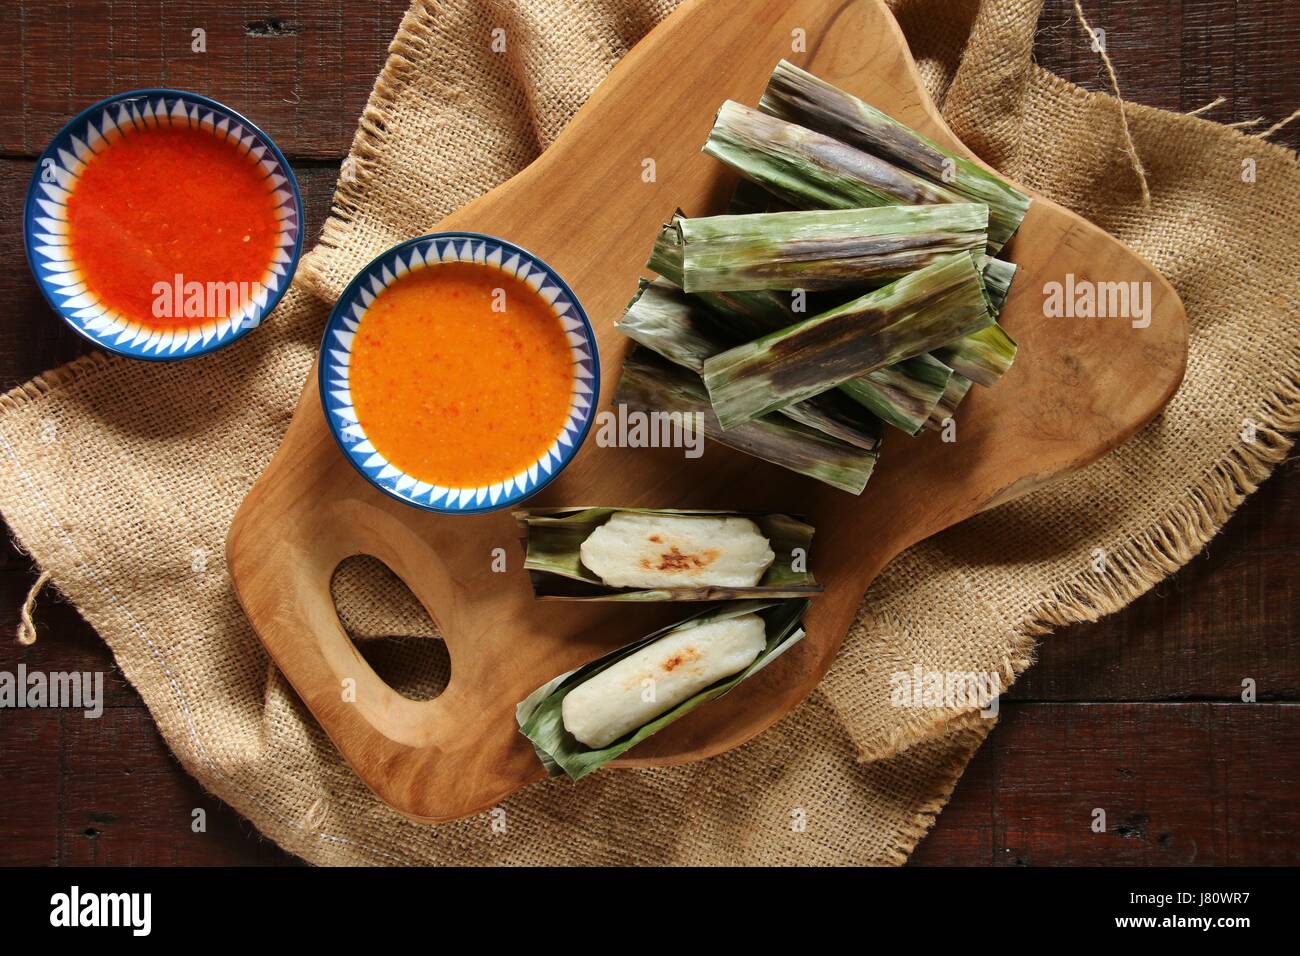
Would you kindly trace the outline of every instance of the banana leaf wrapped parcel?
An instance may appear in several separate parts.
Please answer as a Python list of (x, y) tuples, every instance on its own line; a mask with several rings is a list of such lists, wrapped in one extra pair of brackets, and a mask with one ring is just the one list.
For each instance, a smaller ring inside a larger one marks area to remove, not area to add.
[(985, 328), (956, 340), (935, 350), (933, 354), (956, 373), (978, 384), (989, 387), (995, 384), (1014, 362), (1018, 349), (1017, 343), (995, 322)]
[(969, 379), (954, 373), (951, 378), (942, 400), (936, 407), (925, 426), (928, 430), (941, 431), (947, 422), (954, 417), (958, 406), (963, 401), (973, 384)]
[(844, 305), (715, 356), (705, 361), (702, 374), (720, 424), (726, 429), (813, 396), (868, 373), (930, 351), (993, 324), (978, 270), (970, 253), (961, 253), (938, 261)]
[[(722, 320), (706, 306), (665, 279), (661, 278), (651, 282), (643, 279), (637, 292), (622, 318), (614, 325), (620, 332), (666, 359), (698, 375), (707, 359), (743, 342)], [(839, 440), (869, 451), (876, 451), (880, 442), (880, 420), (859, 402), (845, 394), (829, 391), (804, 402), (788, 406), (779, 413)]]
[(763, 112), (885, 160), (935, 183), (940, 183), (969, 201), (984, 202), (990, 207), (990, 246), (996, 253), (1018, 229), (1030, 206), (1030, 199), (993, 172), (937, 144), (858, 98), (783, 59), (776, 67), (759, 106)]
[(982, 253), (987, 241), (988, 207), (977, 202), (918, 206), (900, 205), (860, 208), (782, 212), (677, 219), (673, 222), (681, 238), (682, 286), (686, 292), (764, 290), (824, 290), (881, 285), (956, 252)]
[(721, 105), (704, 151), (795, 208), (856, 208), (897, 204), (922, 205), (965, 202), (969, 200), (942, 185), (908, 171), (836, 139), (730, 100)]
[[(842, 384), (838, 390), (885, 423), (913, 436), (922, 430), (947, 387), (950, 371), (946, 365), (922, 355), (872, 372)], [(772, 290), (750, 290), (744, 291), (685, 294), (690, 301), (698, 303), (710, 311), (734, 344), (753, 340), (791, 326), (808, 317), (792, 311), (789, 294)], [(683, 277), (681, 238), (675, 224), (683, 218), (680, 213), (673, 221), (662, 228), (647, 266), (673, 286), (680, 288)], [(620, 325), (627, 334), (632, 325), (626, 317)], [(660, 350), (648, 340), (642, 342), (650, 347)], [(679, 359), (660, 351), (673, 361)]]
[(991, 312), (996, 316), (1003, 308), (1018, 268), (1014, 263), (984, 255), (980, 260), (981, 275)]
[(566, 774), (575, 781), (599, 769), (642, 741), (706, 703), (720, 697), (773, 661), (805, 636), (800, 622), (810, 602), (803, 600), (737, 602), (712, 608), (615, 650), (544, 684), (517, 705), (516, 717), (521, 733), (529, 739), (550, 776)]
[(805, 597), (822, 591), (809, 569), (814, 527), (787, 515), (698, 510), (592, 507), (525, 510), (514, 513), (524, 532), (527, 568), (536, 598), (570, 600), (652, 602), (665, 601), (719, 601)]
[[(613, 403), (622, 411), (676, 416), (693, 435), (697, 426), (709, 440), (856, 495), (864, 489), (878, 461), (882, 436), (876, 432), (866, 448), (862, 441), (847, 442), (792, 417), (789, 407), (781, 413), (757, 418), (725, 430), (721, 427), (700, 377), (695, 372), (671, 362), (647, 348), (636, 347), (626, 356)], [(948, 368), (937, 362), (948, 376)]]

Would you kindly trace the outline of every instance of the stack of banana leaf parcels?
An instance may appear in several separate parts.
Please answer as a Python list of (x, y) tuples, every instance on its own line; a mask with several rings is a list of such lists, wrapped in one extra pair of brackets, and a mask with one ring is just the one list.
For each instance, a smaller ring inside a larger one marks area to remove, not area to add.
[(786, 61), (779, 63), (756, 110), (730, 100), (722, 106), (704, 150), (741, 175), (728, 214), (703, 218), (676, 216), (660, 230), (647, 266), (660, 277), (643, 281), (617, 327), (638, 344), (627, 356), (615, 401), (635, 411), (695, 414), (708, 438), (852, 493), (862, 493), (880, 453), (885, 424), (912, 436), (950, 427), (971, 385), (993, 386), (1011, 365), (1018, 346), (997, 322), (1017, 267), (997, 256), (1028, 212), (1030, 198), (984, 168), (936, 144), (864, 102)]

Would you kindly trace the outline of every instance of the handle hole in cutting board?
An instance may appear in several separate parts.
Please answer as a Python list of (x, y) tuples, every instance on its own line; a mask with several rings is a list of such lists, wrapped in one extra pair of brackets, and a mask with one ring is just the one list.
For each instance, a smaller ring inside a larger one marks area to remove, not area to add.
[(450, 681), (451, 663), (447, 648), (430, 616), (405, 583), (381, 561), (368, 555), (358, 555), (341, 561), (331, 577), (331, 596), (343, 627), (363, 658), (381, 680), (403, 697), (417, 702), (432, 700), (441, 694)]

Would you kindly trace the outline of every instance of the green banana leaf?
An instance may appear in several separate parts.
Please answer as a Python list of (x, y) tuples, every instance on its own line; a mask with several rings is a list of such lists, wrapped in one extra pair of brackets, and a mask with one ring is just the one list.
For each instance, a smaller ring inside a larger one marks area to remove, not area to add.
[[(883, 422), (912, 436), (919, 434), (944, 392), (951, 372), (946, 365), (923, 355), (872, 372), (839, 386), (837, 390), (865, 408)], [(808, 317), (792, 311), (789, 294), (768, 290), (705, 292), (692, 296), (717, 316), (737, 343), (750, 341), (795, 324)], [(681, 217), (680, 212), (673, 222), (662, 228), (647, 266), (673, 285), (680, 287), (682, 275), (681, 239), (674, 225)]]
[(778, 466), (812, 478), (855, 495), (862, 492), (877, 462), (881, 437), (876, 434), (870, 448), (840, 440), (787, 415), (774, 415), (752, 420), (725, 431), (720, 426), (700, 376), (659, 356), (646, 348), (636, 348), (626, 356), (613, 404), (646, 413), (663, 412), (681, 414), (683, 427), (693, 428), (699, 423), (705, 438)]
[(987, 203), (990, 208), (989, 246), (996, 253), (1019, 227), (1031, 203), (1029, 197), (989, 170), (937, 144), (858, 98), (783, 59), (776, 67), (760, 102), (761, 111), (871, 154), (943, 186), (972, 201)]
[(939, 261), (839, 307), (710, 358), (704, 363), (703, 378), (720, 424), (725, 429), (804, 400), (876, 370), (934, 350), (993, 323), (973, 256), (964, 252)]
[(1012, 365), (1018, 352), (1018, 346), (999, 324), (995, 323), (934, 350), (933, 355), (957, 374), (985, 387), (993, 386)]
[(951, 190), (833, 138), (729, 100), (719, 110), (704, 151), (796, 208), (855, 208), (896, 204), (917, 205), (966, 202), (964, 198)]
[(974, 203), (947, 203), (924, 206), (895, 205), (867, 208), (798, 211), (679, 219), (674, 222), (681, 237), (683, 287), (687, 292), (780, 289), (826, 290), (880, 285), (921, 268), (946, 255), (963, 252), (981, 255), (987, 240), (988, 206)]
[[(649, 737), (703, 705), (722, 696), (766, 666), (803, 638), (802, 617), (810, 603), (806, 600), (788, 600), (777, 602), (739, 602), (705, 610), (683, 621), (659, 630), (544, 684), (517, 705), (516, 717), (521, 733), (530, 740), (538, 756), (550, 775), (566, 774), (575, 781), (597, 770)], [(562, 701), (572, 689), (621, 660), (677, 630), (741, 616), (756, 612), (766, 623), (767, 643), (756, 659), (746, 669), (703, 690), (614, 743), (599, 749), (588, 748), (566, 731), (562, 717)]]
[[(725, 511), (593, 507), (523, 510), (513, 513), (522, 528), (526, 553), (525, 565), (536, 597), (543, 599), (640, 602), (688, 601), (722, 601), (803, 597), (823, 591), (808, 568), (814, 529), (802, 521), (784, 514), (759, 514)], [(581, 563), (580, 547), (593, 531), (619, 511), (639, 514), (668, 515), (736, 516), (752, 519), (767, 539), (776, 558), (756, 587), (726, 587), (710, 586), (646, 589), (609, 587)]]
[(1012, 262), (983, 255), (979, 261), (981, 268), (981, 275), (990, 306), (990, 311), (996, 316), (1003, 308), (1018, 267)]
[[(638, 291), (615, 328), (630, 338), (674, 363), (699, 375), (706, 359), (743, 342), (723, 320), (703, 304), (661, 277), (652, 282), (642, 279)], [(842, 441), (870, 451), (876, 450), (880, 443), (880, 420), (865, 409), (862, 404), (839, 392), (827, 392), (806, 401), (789, 406), (779, 413)]]
[(926, 428), (932, 430), (941, 430), (948, 419), (955, 417), (955, 413), (958, 406), (966, 396), (973, 384), (969, 379), (954, 373), (941, 401), (936, 407), (926, 424)]

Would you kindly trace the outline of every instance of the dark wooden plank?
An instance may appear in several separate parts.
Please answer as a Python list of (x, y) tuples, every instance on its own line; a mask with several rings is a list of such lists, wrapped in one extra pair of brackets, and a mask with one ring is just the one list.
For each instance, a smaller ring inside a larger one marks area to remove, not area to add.
[[(5, 12), (0, 33), (0, 154), (35, 157), (68, 118), (109, 93), (154, 86), (188, 89), (214, 97), (242, 113), (269, 133), (290, 157), (339, 158), (346, 154), (373, 78), (387, 57), (387, 47), (408, 0), (321, 0), (313, 3), (210, 0), (99, 0), (55, 5), (35, 0), (16, 0)], [(192, 50), (194, 29), (206, 30), (206, 53)]]
[[(22, 648), (12, 638), (19, 606), (31, 579), (12, 568), (0, 573), (0, 671), (15, 675), (21, 663), (28, 673), (77, 672), (102, 675), (104, 710), (98, 718), (86, 718), (80, 710), (0, 710), (0, 777), (5, 787), (5, 810), (0, 815), (0, 864), (25, 865), (82, 864), (292, 864), (298, 861), (262, 838), (235, 812), (205, 792), (170, 755), (138, 694), (116, 667), (108, 647), (70, 605), (46, 591), (35, 614), (41, 637), (35, 645)], [(206, 813), (206, 831), (197, 834), (190, 828), (194, 809)]]
[(0, 295), (7, 306), (6, 319), (0, 323), (0, 389), (6, 390), (40, 372), (87, 353), (91, 347), (57, 317), (44, 300), (30, 272), (24, 251), (22, 218), (26, 192), (34, 164), (30, 161), (0, 160)]
[[(1092, 26), (1105, 31), (1107, 51), (1115, 67), (1126, 100), (1180, 112), (1192, 111), (1223, 95), (1225, 103), (1204, 115), (1219, 122), (1235, 122), (1264, 117), (1260, 131), (1289, 116), (1300, 104), (1300, 66), (1293, 51), (1300, 33), (1300, 5), (1284, 0), (1154, 0), (1138, 4), (1127, 0), (1083, 0), (1081, 5)], [(1110, 92), (1109, 79), (1074, 18), (1073, 0), (1045, 0), (1034, 56), (1039, 65), (1089, 89)], [(1273, 142), (1300, 148), (1299, 122), (1273, 136)]]
[(1245, 678), (1253, 680), (1258, 700), (1300, 700), (1300, 518), (1300, 471), (1295, 460), (1282, 466), (1239, 511), (1199, 557), (1122, 612), (1092, 624), (1071, 627), (1050, 635), (1040, 646), (1039, 661), (1013, 687), (1008, 697), (1029, 700), (1117, 700), (1240, 699)]
[[(60, 863), (66, 865), (209, 865), (262, 864), (294, 865), (298, 862), (273, 844), (260, 838), (250, 825), (184, 773), (162, 743), (146, 710), (120, 709), (112, 712), (112, 721), (83, 719), (65, 712), (63, 724), (66, 757), (62, 775), (62, 808), (60, 835)], [(202, 831), (194, 830), (196, 819), (201, 820)]]
[[(6, 781), (7, 812), (0, 814), (0, 864), (93, 863), (284, 864), (298, 861), (260, 837), (236, 813), (206, 793), (172, 759), (138, 695), (113, 664), (108, 647), (70, 605), (48, 590), (39, 598), (34, 616), (41, 636), (36, 645), (22, 648), (13, 641), (19, 608), (35, 576), (27, 558), (16, 552), (7, 534), (0, 543), (0, 669), (14, 674), (20, 661), (30, 670), (103, 672), (106, 712), (95, 721), (62, 711), (0, 711), (0, 778)], [(11, 320), (0, 323), (0, 388), (6, 388), (86, 352), (88, 347), (51, 312), (32, 281), (22, 249), (20, 210), (33, 163), (26, 160), (0, 160), (0, 300), (8, 303)], [(338, 172), (335, 164), (299, 163), (296, 170), (304, 197), (308, 236), (314, 236), (327, 214)], [(207, 813), (207, 833), (190, 831), (190, 813), (200, 807)]]
[[(0, 865), (53, 865), (58, 862), (61, 831), (61, 802), (64, 780), (62, 763), (61, 714), (56, 711), (0, 711), (0, 779), (3, 783), (4, 810), (0, 814)], [(13, 670), (0, 664), (0, 670)]]
[(921, 842), (908, 862), (913, 865), (941, 866), (970, 866), (989, 865), (994, 861), (997, 842), (993, 816), (997, 774), (1003, 746), (1002, 740), (1005, 727), (1013, 721), (1015, 709), (1029, 705), (1008, 704), (1003, 706), (1000, 722), (967, 766), (949, 802), (944, 808), (931, 831)]
[[(1294, 557), (1300, 550), (1300, 485), (1293, 462), (1271, 478), (1197, 560), (1124, 611), (1098, 623), (1062, 630), (1042, 644), (1039, 664), (1024, 676), (1009, 695), (1017, 699), (1130, 700), (1192, 698), (1234, 699), (1240, 695), (1242, 679), (1254, 678), (1262, 699), (1296, 699), (1300, 693), (1300, 631), (1296, 619), (1300, 574)], [(1270, 126), (1300, 106), (1300, 66), (1293, 53), (1300, 32), (1300, 6), (1280, 0), (1246, 0), (1230, 5), (1207, 0), (1158, 0), (1140, 5), (1114, 0), (1082, 0), (1092, 27), (1106, 30), (1106, 45), (1128, 100), (1167, 109), (1189, 112), (1223, 95), (1227, 102), (1205, 115), (1224, 122), (1266, 117)], [(1038, 64), (1090, 89), (1110, 91), (1105, 73), (1074, 18), (1073, 0), (1046, 0), (1034, 54)], [(1272, 140), (1295, 147), (1300, 144), (1300, 122), (1279, 132)]]
[[(915, 865), (1295, 865), (1300, 863), (1300, 846), (1293, 837), (1300, 824), (1300, 802), (1295, 799), (1296, 782), (1300, 779), (1300, 704), (1050, 704), (1016, 703), (1005, 706), (1001, 723), (960, 784), (938, 827), (924, 840), (911, 860)], [(1105, 813), (1105, 832), (1092, 831), (1095, 810)]]

